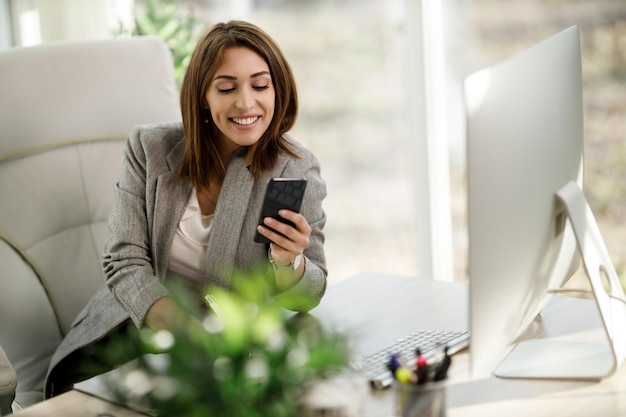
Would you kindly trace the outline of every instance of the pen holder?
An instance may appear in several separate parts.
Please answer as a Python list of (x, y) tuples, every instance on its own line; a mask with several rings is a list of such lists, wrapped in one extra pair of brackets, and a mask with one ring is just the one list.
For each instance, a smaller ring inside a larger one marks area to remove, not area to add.
[(397, 417), (446, 417), (446, 385), (444, 381), (427, 383), (422, 385), (407, 383), (401, 383), (395, 382), (393, 387), (395, 395), (396, 413)]

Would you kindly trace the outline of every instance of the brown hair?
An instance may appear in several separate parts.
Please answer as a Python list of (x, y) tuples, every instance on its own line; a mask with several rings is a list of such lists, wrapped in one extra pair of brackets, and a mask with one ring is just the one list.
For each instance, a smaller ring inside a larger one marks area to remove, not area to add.
[(269, 68), (275, 91), (275, 104), (274, 115), (270, 124), (258, 142), (247, 149), (247, 161), (251, 174), (258, 178), (262, 172), (273, 165), (281, 151), (297, 157), (288, 147), (282, 135), (291, 129), (297, 116), (298, 105), (295, 81), (290, 68), (280, 49), (270, 36), (254, 25), (241, 21), (231, 21), (214, 25), (198, 42), (192, 54), (188, 68), (182, 81), (180, 99), (185, 142), (183, 159), (177, 173), (180, 178), (188, 177), (192, 185), (199, 190), (207, 189), (210, 177), (224, 178), (228, 161), (221, 161), (216, 143), (219, 131), (206, 107), (205, 94), (227, 48), (244, 46), (252, 50), (264, 59)]

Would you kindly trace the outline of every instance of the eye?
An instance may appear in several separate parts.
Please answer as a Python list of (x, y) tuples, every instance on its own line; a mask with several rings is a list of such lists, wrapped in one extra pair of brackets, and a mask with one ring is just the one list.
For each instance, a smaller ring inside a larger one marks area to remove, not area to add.
[(257, 91), (261, 91), (265, 90), (269, 88), (269, 84), (265, 84), (267, 85), (257, 86), (253, 86), (253, 89)]
[(219, 81), (215, 82), (214, 86), (217, 92), (221, 94), (227, 94), (236, 90), (237, 86), (237, 84), (236, 83), (229, 80), (217, 80)]

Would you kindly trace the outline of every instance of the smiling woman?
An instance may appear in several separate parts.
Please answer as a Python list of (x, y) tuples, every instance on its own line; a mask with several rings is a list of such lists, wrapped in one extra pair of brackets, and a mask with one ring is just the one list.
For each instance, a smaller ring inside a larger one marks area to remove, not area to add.
[[(181, 105), (185, 130), (190, 139), (189, 144), (194, 143), (198, 148), (192, 151), (188, 145), (185, 151), (185, 158), (179, 170), (179, 176), (189, 175), (191, 182), (199, 188), (208, 188), (208, 174), (221, 178), (225, 172), (224, 160), (217, 147), (224, 137), (228, 137), (233, 122), (227, 120), (234, 117), (245, 118), (262, 114), (250, 113), (248, 106), (269, 108), (268, 97), (272, 99), (271, 112), (263, 115), (265, 126), (257, 140), (247, 145), (251, 147), (247, 157), (252, 174), (256, 176), (273, 164), (279, 151), (295, 156), (281, 136), (293, 127), (297, 115), (298, 105), (295, 81), (288, 63), (277, 45), (267, 34), (251, 24), (239, 21), (226, 24), (217, 24), (199, 42), (192, 56), (181, 87)], [(210, 160), (218, 162), (209, 167), (198, 165), (199, 160), (194, 158), (200, 148)], [(230, 127), (222, 132), (221, 127)], [(258, 101), (263, 96), (262, 105)], [(210, 100), (215, 107), (209, 105)]]
[(219, 146), (223, 153), (222, 160), (228, 160), (231, 153), (240, 146), (250, 146), (256, 144), (269, 126), (274, 114), (274, 108), (275, 94), (269, 69), (262, 57), (247, 47), (234, 47), (225, 50), (222, 57), (222, 62), (205, 96), (207, 107), (205, 111), (209, 112), (215, 124), (221, 133), (218, 138)]
[[(198, 305), (203, 305), (206, 288), (231, 288), (234, 274), (262, 274), (263, 281), (270, 284), (271, 294), (282, 307), (296, 311), (307, 311), (318, 304), (325, 291), (327, 271), (323, 245), (326, 216), (321, 206), (327, 192), (317, 158), (287, 134), (295, 121), (297, 110), (295, 83), (288, 65), (274, 41), (259, 28), (246, 22), (235, 21), (215, 25), (198, 41), (181, 87), (182, 122), (139, 126), (129, 135), (123, 169), (115, 190), (116, 196), (109, 223), (111, 232), (104, 251), (104, 270), (107, 281), (82, 311), (53, 358), (46, 386), (46, 396), (56, 395), (70, 388), (74, 382), (93, 376), (90, 351), (106, 345), (114, 336), (135, 334), (133, 327), (157, 330), (205, 332), (205, 328), (172, 298), (168, 288), (173, 282), (186, 286)], [(307, 190), (300, 211), (281, 210), (280, 215), (286, 223), (267, 216), (262, 227), (257, 225), (268, 178), (296, 177), (307, 179)], [(115, 367), (132, 358), (135, 353), (128, 352), (116, 363), (97, 364), (99, 372)], [(269, 244), (254, 242), (257, 231), (269, 240)]]

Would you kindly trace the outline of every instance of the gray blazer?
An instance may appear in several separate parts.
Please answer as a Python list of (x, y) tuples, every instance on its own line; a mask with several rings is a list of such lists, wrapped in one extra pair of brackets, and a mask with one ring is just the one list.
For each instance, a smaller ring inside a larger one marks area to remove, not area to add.
[[(142, 325), (148, 310), (155, 301), (169, 294), (164, 284), (167, 272), (172, 241), (191, 188), (190, 183), (176, 178), (175, 173), (182, 159), (184, 140), (182, 126), (179, 122), (139, 126), (132, 131), (128, 139), (123, 170), (115, 189), (115, 202), (109, 219), (110, 237), (105, 246), (104, 265), (106, 284), (101, 287), (75, 319), (71, 328), (52, 358), (44, 390), (46, 397), (50, 395), (50, 376), (55, 367), (69, 354), (102, 338), (122, 323), (130, 319), (138, 328)], [(207, 283), (226, 286), (233, 269), (250, 269), (263, 265), (268, 268), (267, 247), (253, 240), (267, 182), (271, 177), (305, 177), (308, 181), (301, 212), (312, 228), (309, 247), (305, 251), (305, 274), (294, 287), (274, 297), (286, 308), (296, 311), (307, 311), (318, 304), (325, 291), (327, 274), (323, 246), (324, 238), (322, 230), (327, 220), (321, 204), (326, 195), (326, 186), (320, 175), (320, 167), (315, 155), (286, 135), (289, 145), (301, 159), (281, 153), (275, 166), (259, 180), (252, 179), (245, 162), (245, 149), (241, 149), (234, 154), (229, 164), (215, 210), (206, 256), (205, 266)]]

